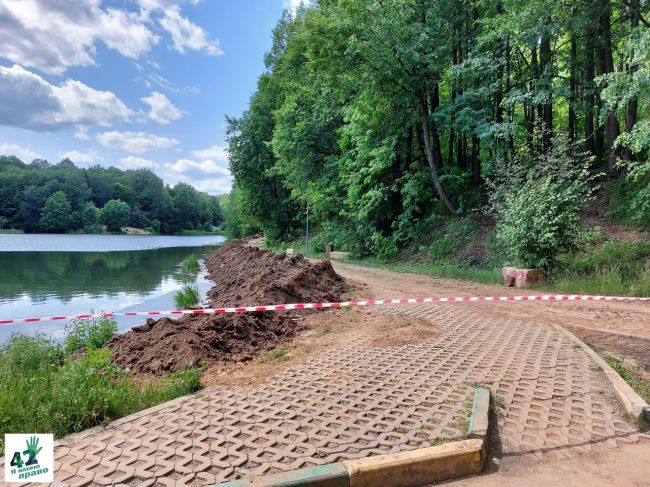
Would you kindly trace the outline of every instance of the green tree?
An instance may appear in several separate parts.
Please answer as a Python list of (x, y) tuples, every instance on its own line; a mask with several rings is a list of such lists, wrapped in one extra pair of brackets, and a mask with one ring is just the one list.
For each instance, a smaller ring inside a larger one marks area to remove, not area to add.
[(101, 222), (106, 225), (109, 230), (114, 231), (118, 231), (122, 227), (127, 225), (131, 210), (128, 204), (119, 200), (109, 200), (101, 211)]
[(88, 202), (84, 208), (83, 217), (83, 222), (84, 230), (88, 233), (99, 233), (100, 229), (99, 225), (100, 221), (101, 214), (101, 210), (96, 207), (92, 202)]
[(57, 191), (48, 198), (42, 211), (42, 215), (39, 221), (40, 227), (47, 232), (64, 232), (71, 229), (73, 222), (71, 214), (71, 207), (67, 195), (62, 191)]

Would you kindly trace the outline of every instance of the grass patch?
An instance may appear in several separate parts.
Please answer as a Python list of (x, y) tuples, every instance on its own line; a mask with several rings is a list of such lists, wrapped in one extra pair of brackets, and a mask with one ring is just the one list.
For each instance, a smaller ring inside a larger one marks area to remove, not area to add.
[(639, 241), (623, 242), (613, 239), (606, 242), (601, 246), (593, 246), (581, 252), (560, 256), (555, 270), (550, 273), (548, 282), (533, 287), (536, 289), (574, 294), (614, 295), (629, 296), (650, 296), (650, 243)]
[(642, 378), (631, 363), (626, 362), (624, 358), (603, 350), (597, 350), (599, 354), (645, 401), (650, 403), (650, 383)]
[(0, 229), (0, 234), (24, 234), (24, 231), (19, 229)]
[(200, 266), (198, 257), (194, 254), (191, 254), (184, 259), (181, 264), (181, 268), (183, 272), (188, 273), (198, 273), (200, 270)]
[(192, 306), (199, 304), (201, 300), (199, 291), (197, 286), (186, 286), (179, 290), (175, 292), (174, 298), (177, 308), (182, 309), (186, 309)]
[[(16, 334), (5, 344), (0, 347), (0, 431), (8, 433), (32, 432), (37, 433), (52, 433), (58, 437), (96, 426), (194, 391), (200, 389), (200, 369), (191, 369), (178, 372), (162, 378), (154, 378), (144, 383), (138, 382), (126, 371), (112, 364), (110, 360), (111, 351), (103, 348), (90, 348), (110, 327), (110, 319), (99, 322), (76, 322), (69, 330), (69, 335), (61, 344), (42, 334), (31, 337)], [(4, 450), (4, 436), (0, 436), (0, 455)]]
[(285, 349), (279, 348), (271, 351), (264, 355), (261, 359), (263, 363), (268, 363), (283, 362), (289, 359), (288, 355), (288, 351)]
[(325, 324), (323, 328), (321, 334), (324, 335), (328, 334), (332, 332), (332, 325), (330, 324)]

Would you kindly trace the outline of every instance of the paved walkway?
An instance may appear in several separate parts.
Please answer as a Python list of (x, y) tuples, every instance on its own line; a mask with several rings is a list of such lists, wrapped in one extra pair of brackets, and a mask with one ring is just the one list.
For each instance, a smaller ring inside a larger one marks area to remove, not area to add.
[(289, 368), (260, 387), (248, 391), (213, 388), (113, 423), (107, 428), (92, 430), (64, 439), (55, 450), (55, 477), (57, 485), (197, 485), (377, 454), (416, 448), (443, 439), (460, 437), (466, 427), (467, 408), (475, 385), (487, 384), (500, 399), (504, 408), (499, 420), (500, 440), (504, 454), (529, 454), (545, 458), (570, 456), (594, 448), (614, 448), (622, 442), (640, 441), (635, 428), (620, 418), (611, 387), (588, 356), (554, 327), (484, 317), (454, 305), (421, 305), (375, 308), (384, 312), (403, 313), (433, 320), (440, 330), (437, 338), (414, 345), (390, 348), (370, 348), (368, 339), (358, 332), (345, 348), (333, 349), (297, 368)]

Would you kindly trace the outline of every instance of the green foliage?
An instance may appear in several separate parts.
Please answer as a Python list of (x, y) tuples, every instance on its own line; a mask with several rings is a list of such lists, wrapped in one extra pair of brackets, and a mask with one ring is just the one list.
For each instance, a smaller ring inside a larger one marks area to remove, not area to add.
[(119, 200), (109, 200), (101, 211), (101, 222), (107, 226), (108, 230), (115, 231), (119, 231), (123, 227), (127, 225), (131, 210), (128, 204)]
[(200, 292), (196, 286), (186, 286), (179, 290), (175, 292), (174, 298), (176, 305), (178, 309), (187, 309), (200, 303), (201, 301)]
[[(127, 223), (138, 228), (150, 227), (158, 233), (177, 233), (184, 229), (193, 230), (198, 224), (219, 226), (225, 219), (217, 197), (200, 192), (186, 185), (180, 184), (172, 188), (166, 186), (161, 179), (149, 170), (122, 171), (113, 167), (109, 168), (94, 166), (86, 169), (78, 168), (69, 160), (53, 165), (41, 160), (37, 160), (28, 165), (15, 158), (0, 156), (0, 217), (4, 227), (31, 232), (59, 232), (82, 230), (91, 233), (99, 233), (99, 217), (96, 210), (102, 208), (111, 200), (120, 200), (128, 205)], [(65, 203), (59, 192), (63, 193), (67, 202)]]
[[(42, 335), (31, 337), (15, 335), (6, 344), (0, 347), (0, 430), (9, 433), (28, 431), (39, 433), (53, 433), (58, 438), (132, 413), (196, 390), (200, 388), (200, 370), (194, 369), (178, 372), (162, 378), (153, 378), (143, 385), (137, 382), (127, 373), (110, 363), (110, 351), (105, 349), (90, 350), (82, 356), (66, 356), (61, 345)], [(4, 448), (4, 437), (0, 437), (0, 454)]]
[(63, 191), (57, 191), (46, 200), (39, 223), (41, 228), (49, 232), (57, 232), (61, 233), (69, 230), (72, 226), (73, 221), (71, 213), (72, 209), (67, 196)]
[(548, 268), (553, 265), (558, 255), (576, 248), (579, 236), (579, 212), (593, 191), (589, 183), (592, 179), (588, 170), (588, 160), (572, 155), (569, 144), (556, 140), (553, 150), (549, 153), (529, 160), (514, 160), (507, 168), (503, 168), (492, 183), (491, 206), (497, 221), (497, 239), (509, 257), (511, 265)]
[(606, 213), (607, 218), (617, 223), (621, 223), (633, 227), (646, 228), (650, 227), (650, 176), (644, 176), (636, 179), (626, 178), (622, 178), (610, 186), (608, 193), (608, 207)]
[(77, 351), (97, 349), (105, 345), (118, 331), (118, 327), (116, 319), (109, 317), (103, 318), (81, 319), (74, 319), (65, 326), (66, 338), (63, 345), (64, 352), (68, 355)]
[(96, 207), (93, 202), (88, 202), (84, 208), (83, 217), (83, 228), (86, 233), (100, 233), (101, 229), (99, 224), (101, 216), (101, 210)]

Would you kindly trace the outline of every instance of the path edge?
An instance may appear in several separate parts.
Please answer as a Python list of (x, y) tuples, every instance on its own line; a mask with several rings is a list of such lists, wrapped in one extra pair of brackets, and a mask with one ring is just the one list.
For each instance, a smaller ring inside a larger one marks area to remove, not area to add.
[(607, 379), (613, 387), (618, 397), (621, 401), (627, 413), (631, 415), (636, 419), (650, 419), (650, 405), (618, 374), (597, 352), (564, 327), (556, 324), (555, 327), (569, 339), (584, 350), (590, 357), (602, 370)]

